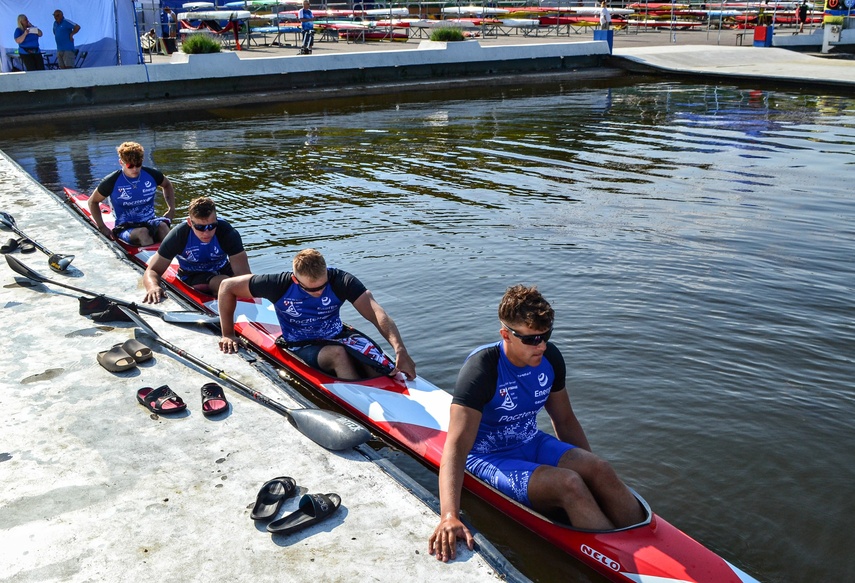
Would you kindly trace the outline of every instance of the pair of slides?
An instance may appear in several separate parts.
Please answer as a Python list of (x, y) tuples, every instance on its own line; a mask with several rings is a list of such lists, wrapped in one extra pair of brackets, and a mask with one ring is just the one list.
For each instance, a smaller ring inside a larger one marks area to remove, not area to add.
[[(341, 497), (333, 492), (328, 494), (306, 494), (301, 497), (297, 510), (268, 524), (267, 529), (270, 533), (288, 535), (318, 523), (332, 515), (341, 506)], [(278, 477), (264, 483), (259, 492), (250, 517), (254, 520), (270, 520), (277, 514), (283, 502), (297, 493), (296, 483), (292, 477)]]
[(33, 242), (26, 238), (22, 238), (16, 239), (10, 238), (7, 242), (0, 246), (0, 253), (6, 254), (7, 253), (11, 253), (18, 249), (23, 253), (30, 253), (35, 252), (36, 248)]
[(111, 349), (97, 353), (97, 361), (102, 367), (111, 372), (123, 372), (135, 368), (138, 364), (146, 361), (152, 358), (152, 352), (150, 348), (142, 343), (135, 339), (129, 339), (123, 343), (114, 345)]
[[(145, 387), (137, 390), (137, 401), (148, 409), (153, 413), (162, 414), (177, 413), (186, 410), (186, 403), (167, 385), (163, 385), (157, 388)], [(229, 406), (222, 387), (215, 382), (204, 384), (201, 390), (203, 415), (207, 417), (219, 414), (227, 411)]]

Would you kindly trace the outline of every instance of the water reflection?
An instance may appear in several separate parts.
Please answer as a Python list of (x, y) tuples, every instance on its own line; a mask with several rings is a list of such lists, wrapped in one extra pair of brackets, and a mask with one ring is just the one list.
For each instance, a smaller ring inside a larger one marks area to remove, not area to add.
[[(855, 287), (853, 197), (847, 171), (855, 162), (855, 102), (851, 98), (735, 87), (658, 83), (577, 86), (570, 83), (547, 88), (502, 87), (486, 95), (464, 90), (437, 101), (411, 96), (238, 108), (140, 122), (124, 127), (99, 123), (44, 137), (13, 132), (0, 139), (0, 146), (53, 191), (65, 185), (88, 191), (116, 166), (115, 146), (129, 138), (143, 143), (149, 159), (175, 183), (180, 209), (200, 193), (216, 197), (220, 212), (242, 231), (256, 272), (283, 270), (298, 247), (319, 246), (331, 262), (358, 274), (395, 318), (425, 378), (449, 388), (466, 353), (497, 335), (495, 306), (506, 286), (519, 281), (538, 284), (559, 314), (554, 338), (568, 359), (570, 395), (597, 452), (610, 459), (661, 515), (763, 581), (846, 580), (851, 569), (845, 550), (855, 546), (847, 515), (855, 461), (849, 445), (854, 441), (851, 299)], [(471, 502), (478, 524), (535, 580), (599, 580)], [(421, 474), (425, 484), (435, 490), (435, 477)]]

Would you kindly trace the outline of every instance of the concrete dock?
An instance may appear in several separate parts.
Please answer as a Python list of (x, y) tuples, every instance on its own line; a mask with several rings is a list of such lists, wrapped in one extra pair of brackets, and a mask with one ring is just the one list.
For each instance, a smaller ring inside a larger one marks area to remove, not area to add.
[[(171, 354), (129, 323), (98, 323), (78, 314), (78, 293), (48, 284), (31, 285), (0, 259), (0, 366), (0, 404), (5, 416), (0, 431), (0, 580), (17, 582), (150, 581), (359, 581), (398, 582), (403, 578), (415, 580), (503, 581), (484, 557), (495, 551), (481, 538), (486, 555), (461, 548), (461, 559), (446, 565), (427, 554), (427, 538), (438, 522), (431, 497), (413, 484), (395, 479), (367, 445), (341, 452), (328, 452), (301, 434), (282, 416), (226, 388), (230, 411), (208, 419), (201, 412), (200, 386), (217, 379)], [(120, 257), (55, 198), (4, 155), (0, 154), (0, 210), (11, 214), (21, 230), (54, 252), (76, 255), (67, 276), (50, 271), (45, 254), (14, 252), (15, 257), (42, 275), (78, 287), (129, 300), (141, 300), (140, 271)], [(295, 511), (303, 493), (338, 493), (342, 507), (325, 521), (291, 536), (272, 535), (249, 517), (260, 486), (278, 475), (294, 477), (300, 493), (284, 503), (279, 516)], [(202, 327), (177, 326), (148, 315), (144, 319), (166, 340), (292, 409), (304, 406), (240, 356), (220, 354), (214, 334)], [(96, 354), (135, 336), (154, 350), (154, 358), (125, 373), (110, 373), (97, 363)], [(137, 389), (168, 384), (187, 404), (187, 413), (158, 417), (136, 402)], [(171, 300), (162, 305), (165, 311), (185, 309)], [(502, 570), (507, 566), (500, 555), (491, 560)], [(2, 230), (3, 243), (15, 234)], [(510, 566), (509, 579), (519, 577)]]

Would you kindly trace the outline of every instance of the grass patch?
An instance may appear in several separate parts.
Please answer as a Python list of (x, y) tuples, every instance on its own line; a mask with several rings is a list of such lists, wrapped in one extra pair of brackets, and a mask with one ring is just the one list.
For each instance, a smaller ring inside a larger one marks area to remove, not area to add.
[(189, 54), (202, 54), (217, 53), (221, 52), (221, 48), (220, 43), (204, 34), (194, 34), (182, 42), (182, 52)]
[(459, 28), (450, 26), (448, 27), (441, 27), (434, 29), (431, 33), (430, 40), (433, 41), (447, 42), (462, 41), (464, 40), (463, 31)]

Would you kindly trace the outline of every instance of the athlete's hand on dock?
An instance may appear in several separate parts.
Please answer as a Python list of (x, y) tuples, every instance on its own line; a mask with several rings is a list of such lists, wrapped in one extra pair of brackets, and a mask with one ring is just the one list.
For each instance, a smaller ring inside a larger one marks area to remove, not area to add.
[(98, 227), (100, 232), (110, 240), (115, 240), (112, 230), (105, 225), (99, 225)]
[(236, 336), (224, 336), (220, 339), (219, 344), (220, 350), (225, 353), (237, 353), (239, 346)]
[(143, 299), (143, 302), (149, 304), (156, 304), (162, 302), (166, 296), (164, 291), (161, 287), (157, 287), (149, 291), (148, 291)]
[(449, 513), (444, 516), (432, 535), (429, 540), (429, 554), (436, 555), (437, 560), (447, 562), (456, 558), (456, 544), (458, 538), (465, 539), (468, 549), (473, 551), (474, 547), (474, 539), (469, 530), (456, 515)]

